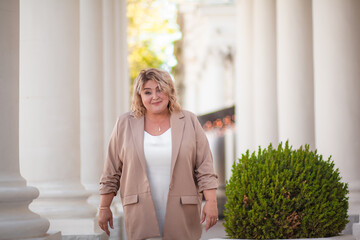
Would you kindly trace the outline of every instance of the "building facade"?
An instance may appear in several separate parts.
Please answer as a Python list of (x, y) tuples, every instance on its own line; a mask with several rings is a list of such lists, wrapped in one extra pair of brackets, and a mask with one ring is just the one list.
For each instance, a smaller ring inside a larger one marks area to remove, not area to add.
[[(126, 0), (0, 0), (0, 167), (0, 239), (56, 239), (87, 235), (89, 239), (106, 238), (97, 225), (96, 217), (99, 198), (97, 188), (109, 136), (118, 115), (128, 110), (129, 96), (126, 38)], [(349, 215), (360, 215), (360, 32), (360, 1), (356, 0), (223, 0), (179, 2), (179, 15), (183, 31), (180, 80), (183, 88), (182, 107), (201, 115), (235, 105), (236, 127), (226, 131), (220, 140), (212, 133), (207, 133), (214, 152), (218, 142), (225, 143), (225, 164), (217, 168), (228, 169), (232, 160), (248, 149), (252, 150), (289, 139), (294, 148), (307, 143), (326, 158), (331, 155), (343, 178), (350, 186)], [(113, 239), (124, 238), (122, 228), (122, 210), (118, 201), (112, 206), (116, 219), (116, 228), (112, 235)], [(360, 227), (358, 223), (353, 226), (353, 234), (360, 240)], [(221, 176), (229, 177), (228, 171)]]
[[(271, 144), (276, 145), (287, 140), (295, 147), (308, 144), (326, 159), (331, 155), (336, 167), (340, 170), (342, 180), (349, 183), (349, 214), (357, 216), (360, 212), (360, 72), (360, 1), (354, 0), (271, 0), (267, 1), (255, 0), (211, 0), (207, 1), (180, 1), (179, 17), (183, 33), (181, 61), (183, 72), (180, 79), (185, 100), (183, 106), (200, 114), (204, 114), (228, 107), (232, 103), (236, 106), (235, 135), (236, 135), (234, 160), (247, 150), (253, 151)], [(359, 224), (354, 224), (354, 232), (358, 231)], [(225, 153), (225, 157), (233, 152)]]

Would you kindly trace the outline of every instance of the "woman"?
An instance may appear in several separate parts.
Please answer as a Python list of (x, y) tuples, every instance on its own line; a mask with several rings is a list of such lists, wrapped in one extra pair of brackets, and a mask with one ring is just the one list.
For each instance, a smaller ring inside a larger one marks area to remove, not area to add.
[[(164, 239), (201, 239), (201, 225), (206, 219), (206, 231), (217, 223), (218, 215), (216, 196), (216, 190), (218, 186), (217, 177), (214, 172), (212, 158), (208, 142), (200, 124), (194, 114), (181, 109), (177, 102), (175, 89), (170, 75), (166, 72), (154, 69), (140, 71), (135, 83), (131, 109), (133, 111), (119, 117), (115, 126), (110, 140), (108, 153), (100, 183), (100, 192), (101, 196), (98, 221), (101, 228), (109, 235), (108, 223), (112, 228), (112, 213), (110, 209), (110, 205), (119, 188), (123, 206), (126, 232), (129, 239), (146, 239), (160, 237)], [(201, 206), (203, 195), (204, 195), (206, 202), (200, 219)]]

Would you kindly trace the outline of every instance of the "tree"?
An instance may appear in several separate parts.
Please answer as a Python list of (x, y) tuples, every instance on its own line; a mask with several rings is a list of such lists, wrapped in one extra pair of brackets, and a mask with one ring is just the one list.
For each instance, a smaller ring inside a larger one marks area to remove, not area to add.
[(131, 90), (132, 89), (133, 83), (140, 70), (147, 68), (167, 68), (168, 57), (166, 53), (170, 45), (179, 38), (180, 34), (176, 23), (171, 21), (168, 16), (165, 16), (164, 11), (167, 11), (167, 4), (172, 1), (154, 0), (128, 0), (127, 3), (128, 31), (128, 43), (129, 55), (128, 59), (130, 67)]

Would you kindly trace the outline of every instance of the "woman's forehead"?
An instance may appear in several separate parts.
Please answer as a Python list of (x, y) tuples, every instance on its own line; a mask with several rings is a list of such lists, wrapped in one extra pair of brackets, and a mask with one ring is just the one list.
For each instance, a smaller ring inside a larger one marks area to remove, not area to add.
[(153, 80), (149, 80), (145, 82), (143, 86), (143, 89), (152, 89), (159, 88), (159, 84)]

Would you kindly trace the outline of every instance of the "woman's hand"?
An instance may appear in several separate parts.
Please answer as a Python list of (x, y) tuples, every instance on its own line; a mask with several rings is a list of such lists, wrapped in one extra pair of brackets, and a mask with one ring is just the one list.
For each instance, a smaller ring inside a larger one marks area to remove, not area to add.
[(100, 208), (99, 213), (98, 219), (98, 223), (101, 229), (106, 232), (107, 235), (110, 236), (110, 232), (108, 226), (109, 224), (111, 228), (114, 229), (113, 224), (113, 219), (112, 212), (109, 206), (105, 208)]
[(108, 236), (110, 236), (110, 232), (108, 226), (109, 224), (112, 229), (113, 229), (113, 219), (112, 212), (110, 208), (111, 203), (113, 198), (115, 195), (115, 193), (110, 193), (106, 194), (101, 194), (100, 197), (100, 205), (99, 210), (98, 223), (101, 229), (105, 231)]
[(203, 208), (202, 215), (202, 219), (201, 223), (203, 223), (205, 220), (206, 218), (206, 231), (216, 224), (218, 220), (218, 212), (217, 205), (216, 201), (206, 201), (206, 202)]
[(205, 220), (206, 218), (206, 231), (216, 224), (218, 220), (218, 213), (216, 197), (216, 189), (208, 189), (210, 190), (205, 190), (203, 191), (206, 201), (206, 202), (203, 208), (202, 214), (202, 218), (201, 222), (202, 224)]

